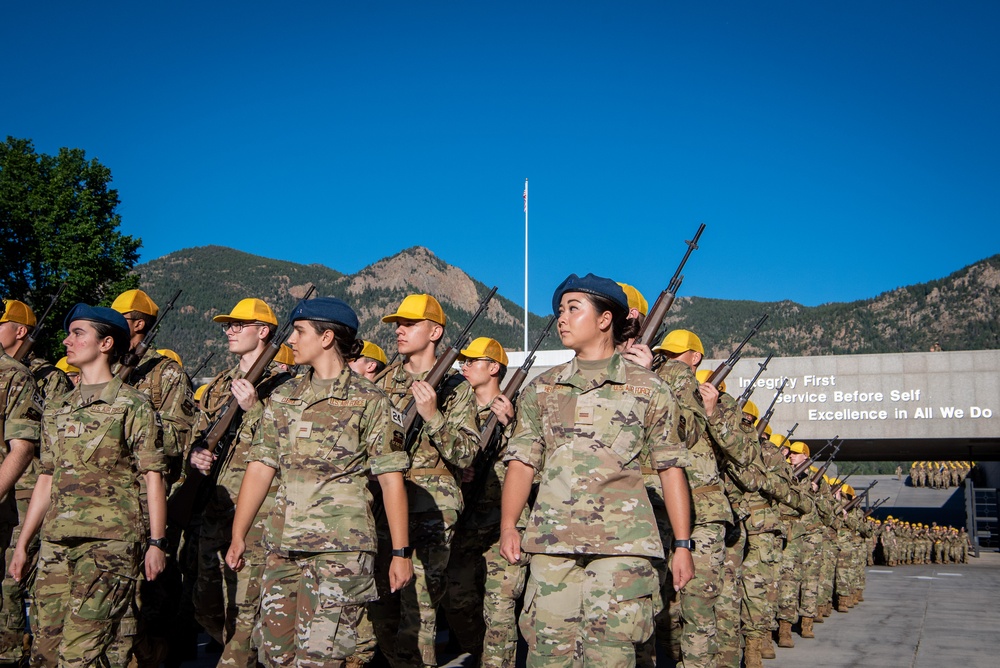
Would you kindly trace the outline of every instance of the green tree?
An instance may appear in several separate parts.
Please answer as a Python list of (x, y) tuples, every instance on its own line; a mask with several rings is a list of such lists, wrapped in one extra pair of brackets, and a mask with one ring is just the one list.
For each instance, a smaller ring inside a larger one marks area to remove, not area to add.
[[(119, 201), (117, 190), (108, 187), (111, 180), (111, 171), (95, 159), (87, 160), (83, 150), (63, 148), (54, 156), (36, 152), (31, 141), (9, 137), (0, 146), (0, 222), (3, 232), (0, 242), (0, 295), (25, 301), (40, 315), (62, 282), (68, 285), (45, 328), (49, 332), (56, 330), (68, 308), (78, 301), (107, 304), (121, 291), (138, 286), (139, 277), (130, 273), (137, 260), (141, 239), (119, 232), (121, 217), (116, 211)], [(36, 348), (40, 354), (59, 357), (58, 337), (46, 336)]]

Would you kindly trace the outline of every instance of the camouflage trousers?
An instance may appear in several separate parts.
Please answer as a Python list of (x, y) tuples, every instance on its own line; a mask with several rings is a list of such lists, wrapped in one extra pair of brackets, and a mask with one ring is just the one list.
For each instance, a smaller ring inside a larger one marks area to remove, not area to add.
[[(485, 631), (481, 668), (515, 668), (518, 634), (517, 627), (516, 608), (524, 592), (527, 578), (530, 555), (523, 553), (520, 563), (511, 564), (499, 554), (499, 540), (490, 547), (486, 555), (486, 570), (485, 593), (483, 604)], [(523, 528), (518, 531), (523, 538)]]
[(799, 616), (815, 618), (818, 613), (818, 600), (820, 581), (820, 574), (822, 563), (822, 549), (823, 537), (821, 532), (813, 532), (802, 537), (802, 560), (800, 564), (801, 576), (801, 583), (799, 597)]
[(499, 524), (491, 527), (460, 526), (456, 531), (451, 547), (449, 563), (446, 572), (446, 593), (442, 603), (451, 633), (457, 638), (462, 649), (474, 656), (480, 656), (483, 649), (485, 631), (484, 610), (485, 585), (487, 564), (485, 556), (493, 544), (499, 542)]
[(834, 579), (837, 559), (836, 534), (834, 530), (827, 528), (823, 534), (822, 548), (821, 553), (820, 581), (818, 593), (818, 605), (823, 606), (832, 604), (833, 600)]
[(109, 652), (116, 637), (120, 623), (133, 598), (140, 567), (142, 552), (138, 544), (112, 540), (81, 539), (72, 542), (58, 543), (43, 541), (40, 546), (35, 601), (35, 639), (32, 647), (31, 664), (35, 666), (122, 666), (117, 653)]
[[(0, 544), (8, 546), (3, 554), (4, 559), (0, 566), (2, 598), (0, 602), (0, 663), (17, 663), (24, 655), (24, 635), (28, 632), (25, 606), (34, 590), (38, 553), (40, 542), (37, 535), (29, 543), (27, 553), (28, 558), (23, 571), (23, 576), (20, 582), (14, 581), (7, 573), (7, 568), (12, 558), (15, 546), (20, 534), (20, 525), (12, 527), (8, 525), (0, 527)], [(22, 510), (22, 502), (18, 500), (19, 517), (24, 517), (27, 505), (26, 499)]]
[(707, 523), (694, 526), (690, 535), (696, 545), (692, 553), (695, 571), (694, 578), (688, 582), (678, 595), (678, 605), (671, 606), (670, 613), (673, 633), (679, 633), (682, 662), (685, 668), (715, 667), (718, 650), (716, 607), (723, 584), (722, 572), (725, 561), (725, 539), (726, 525), (722, 523)]
[(799, 598), (803, 575), (802, 570), (803, 557), (806, 552), (802, 536), (797, 536), (787, 542), (783, 550), (778, 575), (778, 591), (776, 617), (779, 621), (787, 621), (793, 624), (798, 621), (799, 613)]
[(853, 545), (845, 531), (841, 530), (838, 534), (838, 553), (835, 580), (835, 588), (837, 595), (848, 596), (852, 590), (851, 580), (852, 556)]
[(287, 557), (271, 553), (267, 555), (261, 589), (261, 616), (255, 639), (260, 650), (259, 661), (266, 666), (294, 666), (304, 668), (344, 666), (347, 658), (355, 654), (357, 639), (356, 630), (366, 603), (375, 598), (374, 555), (368, 553), (341, 552), (337, 553), (293, 553)]
[(774, 533), (756, 533), (748, 536), (746, 553), (743, 563), (741, 583), (742, 587), (742, 614), (743, 634), (748, 637), (762, 637), (772, 630), (776, 613), (777, 589), (777, 575), (782, 553), (782, 537)]
[(444, 596), (446, 587), (446, 571), (450, 556), (450, 548), (455, 524), (458, 518), (458, 511), (445, 511), (437, 513), (411, 513), (409, 520), (410, 543), (414, 548), (413, 558), (414, 582), (399, 592), (389, 593), (388, 570), (391, 561), (389, 532), (385, 525), (379, 529), (378, 600), (368, 606), (368, 613), (381, 651), (394, 668), (425, 665), (436, 666), (436, 623), (437, 609)]
[[(680, 660), (680, 640), (677, 634), (671, 632), (671, 610), (677, 606), (677, 595), (673, 587), (672, 576), (666, 559), (653, 559), (652, 563), (659, 579), (659, 599), (654, 620), (654, 634), (637, 648), (636, 664), (642, 668), (656, 668), (659, 645), (668, 649), (675, 662)], [(664, 546), (672, 545), (673, 533), (665, 507), (654, 505), (654, 516), (656, 520), (659, 535)]]
[(614, 668), (629, 668), (635, 665), (636, 647), (652, 635), (655, 603), (659, 588), (659, 580), (649, 559), (635, 556), (570, 556), (533, 554), (519, 626), (528, 644), (527, 668), (560, 666)]
[(741, 583), (746, 540), (746, 536), (741, 522), (727, 532), (725, 542), (725, 558), (722, 571), (722, 584), (716, 605), (717, 649), (716, 665), (722, 668), (740, 668), (742, 661), (741, 604), (742, 600)]

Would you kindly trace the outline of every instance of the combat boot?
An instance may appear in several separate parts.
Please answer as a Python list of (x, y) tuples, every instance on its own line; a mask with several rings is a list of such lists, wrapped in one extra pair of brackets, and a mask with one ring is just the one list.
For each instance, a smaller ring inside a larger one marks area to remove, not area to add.
[(864, 591), (859, 589), (857, 592), (856, 597), (856, 602), (860, 603), (864, 601), (863, 592)]
[(791, 634), (791, 622), (783, 620), (779, 620), (778, 640), (777, 643), (778, 647), (787, 648), (794, 648), (794, 641)]
[(815, 638), (813, 627), (814, 618), (810, 617), (801, 617), (801, 637), (809, 639), (811, 638)]
[(356, 656), (350, 656), (346, 660), (345, 668), (363, 668), (367, 664)]
[(763, 668), (763, 663), (761, 653), (762, 638), (758, 636), (749, 636), (745, 638), (744, 663), (745, 668)]
[(772, 633), (769, 632), (759, 637), (760, 645), (760, 654), (763, 659), (776, 659), (776, 653)]
[(848, 599), (846, 595), (841, 594), (837, 596), (837, 611), (840, 612), (845, 613), (849, 612)]
[(817, 615), (813, 619), (813, 623), (824, 623), (824, 616), (825, 606), (819, 606), (817, 609)]
[(849, 594), (847, 604), (849, 608), (855, 607), (857, 603), (856, 594), (857, 593), (853, 592)]

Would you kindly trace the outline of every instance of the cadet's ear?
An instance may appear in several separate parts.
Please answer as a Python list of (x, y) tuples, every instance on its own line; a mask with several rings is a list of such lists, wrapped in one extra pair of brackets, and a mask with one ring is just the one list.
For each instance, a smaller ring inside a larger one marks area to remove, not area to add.
[(444, 328), (439, 324), (432, 321), (427, 321), (432, 323), (432, 327), (430, 337), (433, 342), (436, 343), (442, 339)]

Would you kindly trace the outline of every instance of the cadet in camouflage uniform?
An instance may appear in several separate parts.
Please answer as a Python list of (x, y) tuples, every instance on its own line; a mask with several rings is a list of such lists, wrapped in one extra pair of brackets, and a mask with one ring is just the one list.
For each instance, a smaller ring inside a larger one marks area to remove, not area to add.
[[(168, 492), (181, 479), (185, 454), (190, 442), (195, 413), (191, 382), (178, 362), (150, 347), (126, 379), (127, 384), (149, 397), (162, 425), (163, 452), (168, 459), (168, 470), (165, 477)], [(173, 560), (169, 560), (166, 572), (157, 583), (141, 582), (136, 593), (135, 605), (121, 625), (122, 648), (131, 644), (140, 667), (158, 668), (169, 652), (182, 589), (180, 572)], [(155, 321), (159, 310), (155, 302), (142, 290), (128, 290), (115, 298), (111, 308), (123, 315), (130, 328), (130, 351), (139, 345)], [(116, 364), (111, 370), (117, 375), (119, 368)], [(130, 635), (135, 636), (134, 643), (125, 638)]]
[(415, 585), (395, 594), (388, 591), (388, 534), (384, 523), (380, 521), (379, 600), (368, 606), (381, 650), (393, 666), (436, 665), (436, 611), (445, 594), (446, 574), (454, 528), (464, 505), (457, 475), (472, 464), (478, 448), (475, 398), (471, 388), (458, 373), (448, 377), (437, 390), (424, 380), (435, 363), (435, 349), (443, 334), (446, 320), (440, 305), (431, 295), (419, 294), (406, 297), (396, 312), (382, 318), (383, 322), (396, 323), (397, 346), (404, 363), (389, 368), (379, 383), (398, 411), (403, 411), (412, 398), (420, 418), (408, 440), (410, 464), (406, 479), (410, 517), (410, 535), (414, 550)]
[(375, 382), (387, 365), (388, 361), (383, 349), (373, 342), (363, 340), (363, 346), (360, 355), (355, 359), (349, 361), (349, 365), (354, 372), (363, 377)]
[[(456, 528), (447, 573), (447, 591), (444, 601), (449, 627), (465, 651), (477, 658), (484, 654), (484, 637), (488, 635), (489, 651), (480, 664), (492, 666), (513, 665), (517, 638), (514, 605), (522, 592), (526, 574), (524, 566), (507, 564), (499, 555), (500, 497), (505, 466), (498, 457), (490, 462), (481, 462), (481, 455), (463, 477), (463, 495), (466, 507)], [(498, 423), (491, 438), (496, 439), (494, 454), (499, 454), (509, 435), (504, 428), (514, 421), (514, 406), (500, 391), (500, 384), (507, 371), (508, 358), (500, 343), (488, 337), (481, 337), (472, 341), (461, 353), (459, 359), (463, 375), (475, 393), (478, 426), (482, 431), (492, 415), (497, 415)]]
[[(195, 619), (224, 649), (218, 665), (251, 668), (256, 665), (258, 650), (251, 637), (260, 610), (260, 587), (264, 566), (263, 523), (274, 502), (276, 486), (272, 487), (261, 507), (245, 540), (244, 569), (237, 574), (225, 565), (225, 556), (230, 544), (233, 514), (246, 466), (250, 445), (258, 429), (263, 410), (262, 402), (278, 386), (292, 377), (272, 362), (255, 386), (245, 379), (246, 374), (265, 351), (278, 323), (273, 310), (261, 299), (248, 298), (240, 301), (229, 314), (214, 316), (213, 321), (222, 323), (230, 352), (240, 357), (237, 365), (215, 377), (208, 385), (202, 398), (203, 408), (198, 417), (196, 433), (206, 434), (231, 399), (236, 397), (240, 411), (221, 443), (225, 457), (218, 465), (216, 484), (201, 517), (198, 550), (197, 580), (194, 586)], [(191, 465), (207, 475), (213, 467), (213, 454), (201, 446), (195, 445), (190, 456)]]
[[(791, 542), (796, 542), (792, 549), (798, 551), (798, 562), (794, 570), (794, 577), (782, 579), (779, 585), (779, 633), (782, 625), (780, 620), (787, 619), (793, 624), (801, 617), (801, 637), (814, 638), (813, 623), (818, 614), (818, 599), (820, 572), (822, 561), (823, 524), (817, 504), (811, 479), (807, 477), (797, 482), (801, 495), (813, 498), (813, 508), (794, 521), (795, 525), (789, 534)], [(798, 441), (785, 445), (789, 451), (790, 464), (793, 468), (802, 465), (809, 457), (809, 447), (803, 442)]]
[[(37, 320), (33, 310), (26, 303), (15, 300), (4, 300), (4, 312), (0, 319), (0, 346), (12, 357), (17, 357), (28, 336), (35, 330)], [(51, 396), (57, 396), (72, 389), (72, 385), (66, 374), (56, 366), (39, 356), (32, 349), (23, 362), (29, 369), (35, 379), (43, 400)]]
[(389, 571), (390, 590), (397, 591), (411, 581), (413, 572), (408, 541), (407, 502), (402, 472), (408, 467), (400, 416), (376, 385), (352, 372), (345, 362), (360, 353), (361, 343), (356, 338), (358, 320), (353, 310), (344, 302), (331, 296), (301, 302), (290, 316), (295, 325), (289, 340), (297, 364), (312, 367), (305, 375), (279, 386), (265, 402), (263, 419), (254, 439), (235, 514), (227, 562), (236, 572), (244, 568), (245, 539), (277, 475), (278, 495), (263, 527), (267, 554), (262, 591), (260, 635), (260, 662), (267, 666), (334, 667), (358, 665), (358, 627), (363, 617), (364, 604), (376, 597), (375, 571), (376, 531), (367, 482), (372, 474), (382, 491), (383, 506), (391, 534), (393, 559)]
[[(725, 535), (734, 522), (733, 511), (724, 491), (715, 448), (708, 433), (704, 404), (695, 372), (704, 355), (704, 348), (699, 338), (689, 330), (672, 330), (655, 350), (663, 350), (668, 359), (659, 368), (656, 374), (668, 384), (678, 401), (687, 438), (689, 465), (684, 469), (691, 491), (693, 516), (691, 537), (695, 544), (691, 554), (694, 560), (695, 576), (679, 595), (678, 605), (671, 609), (671, 619), (679, 633), (681, 656), (685, 668), (714, 668), (719, 650), (717, 635), (716, 607), (723, 584), (723, 568), (726, 556)], [(738, 646), (738, 633), (734, 638)]]
[[(40, 424), (42, 408), (35, 381), (27, 367), (16, 361), (4, 351), (9, 342), (4, 338), (4, 348), (0, 350), (0, 429), (5, 447), (0, 448), (0, 546), (4, 553), (4, 565), (12, 562), (13, 548), (18, 539), (24, 511), (11, 492), (16, 488), (19, 480), (34, 461), (34, 454), (40, 438)], [(24, 612), (24, 602), (28, 589), (28, 576), (33, 577), (38, 545), (37, 540), (26, 544), (26, 562), (23, 577), (14, 578), (1, 573), (3, 599), (1, 603), (4, 622), (0, 629), (0, 662), (16, 663), (22, 660), (26, 623)], [(6, 337), (7, 331), (9, 321), (4, 320), (0, 327), (0, 336)]]
[[(659, 581), (651, 560), (665, 557), (656, 531), (652, 507), (645, 492), (640, 462), (642, 449), (649, 450), (651, 467), (658, 471), (674, 536), (673, 578), (675, 590), (681, 590), (693, 576), (689, 527), (689, 493), (682, 467), (688, 464), (688, 452), (679, 433), (679, 410), (671, 391), (655, 374), (625, 360), (614, 348), (630, 338), (627, 298), (615, 282), (589, 274), (582, 278), (572, 274), (556, 290), (552, 300), (562, 344), (577, 354), (570, 363), (554, 367), (534, 379), (522, 393), (515, 430), (504, 458), (509, 463), (502, 498), (501, 555), (511, 563), (520, 562), (522, 551), (532, 555), (520, 627), (529, 647), (528, 666), (630, 666), (635, 664), (636, 646), (650, 637), (659, 603)], [(542, 478), (523, 539), (516, 526), (531, 492), (536, 470)]]
[[(164, 548), (166, 503), (162, 473), (166, 468), (158, 417), (145, 396), (120, 382), (111, 372), (111, 360), (127, 350), (128, 326), (121, 315), (110, 309), (77, 304), (65, 319), (68, 361), (81, 369), (81, 384), (71, 392), (47, 403), (44, 414), (40, 473), (9, 571), (16, 579), (22, 576), (30, 540), (42, 528), (34, 613), (36, 635), (32, 650), (32, 664), (68, 666), (117, 665), (120, 654), (111, 651), (123, 616), (131, 600), (145, 551), (145, 579), (154, 581), (166, 565)], [(145, 480), (149, 517), (148, 526), (139, 495), (139, 477)]]

